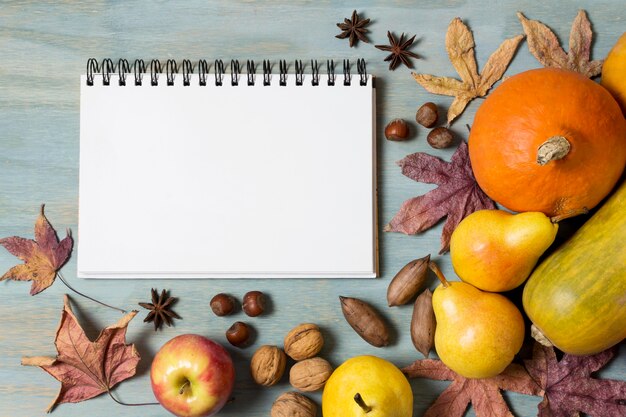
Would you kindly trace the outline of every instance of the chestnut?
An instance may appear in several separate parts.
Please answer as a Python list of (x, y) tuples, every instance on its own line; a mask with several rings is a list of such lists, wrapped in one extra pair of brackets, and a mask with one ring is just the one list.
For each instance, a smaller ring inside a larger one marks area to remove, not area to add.
[(251, 333), (249, 326), (245, 322), (236, 321), (226, 332), (226, 337), (230, 344), (236, 347), (243, 347), (247, 345), (250, 339)]
[(243, 310), (247, 315), (251, 317), (255, 317), (260, 315), (264, 312), (265, 308), (266, 301), (265, 296), (262, 292), (258, 291), (250, 291), (245, 294), (243, 300)]
[(230, 314), (234, 311), (236, 302), (234, 298), (230, 295), (222, 293), (219, 293), (212, 298), (210, 302), (210, 306), (213, 312), (218, 316), (225, 316)]

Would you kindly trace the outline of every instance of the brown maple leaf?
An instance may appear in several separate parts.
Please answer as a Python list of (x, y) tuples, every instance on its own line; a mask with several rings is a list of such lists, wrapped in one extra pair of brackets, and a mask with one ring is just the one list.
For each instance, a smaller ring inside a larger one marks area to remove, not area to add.
[(542, 402), (538, 406), (539, 412), (538, 417), (567, 417), (578, 416), (580, 412), (593, 416), (626, 416), (626, 382), (624, 381), (591, 378), (591, 374), (605, 366), (615, 356), (615, 347), (594, 355), (580, 356), (565, 354), (559, 362), (555, 353), (554, 348), (535, 343), (532, 359), (524, 361), (526, 368), (531, 376), (541, 387), (544, 391)]
[(450, 60), (460, 77), (460, 81), (454, 78), (412, 73), (416, 81), (429, 92), (436, 94), (452, 96), (456, 98), (448, 109), (447, 118), (448, 125), (461, 113), (472, 99), (485, 96), (491, 88), (503, 75), (524, 36), (520, 35), (505, 40), (499, 47), (488, 59), (480, 75), (478, 71), (474, 51), (475, 45), (473, 35), (469, 28), (457, 16), (449, 25), (446, 36), (446, 48)]
[(409, 155), (398, 162), (404, 175), (416, 181), (434, 184), (440, 186), (425, 194), (405, 201), (393, 219), (385, 226), (384, 231), (391, 232), (401, 232), (407, 234), (416, 234), (430, 228), (446, 215), (447, 219), (442, 231), (440, 253), (446, 253), (449, 249), (450, 236), (461, 220), (473, 212), (482, 209), (495, 209), (495, 203), (481, 190), (474, 177), (470, 163), (467, 145), (463, 140), (448, 163), (438, 158), (425, 153), (416, 153)]
[(401, 370), (410, 378), (417, 377), (452, 381), (425, 413), (423, 417), (462, 417), (469, 404), (472, 404), (477, 417), (513, 417), (513, 416), (499, 390), (506, 390), (528, 395), (540, 395), (541, 389), (522, 366), (517, 364), (511, 364), (499, 375), (495, 377), (482, 379), (469, 379), (461, 376), (450, 369), (439, 360), (424, 359), (416, 361)]
[(39, 216), (35, 224), (35, 239), (33, 240), (16, 236), (0, 239), (0, 244), (15, 256), (24, 261), (24, 263), (13, 267), (1, 277), (0, 281), (9, 279), (19, 281), (33, 281), (30, 292), (31, 295), (35, 295), (49, 287), (54, 282), (57, 271), (68, 261), (73, 245), (73, 240), (68, 229), (66, 238), (59, 242), (58, 236), (44, 214), (44, 205), (42, 205)]
[(590, 23), (584, 10), (579, 11), (571, 27), (568, 54), (563, 50), (557, 37), (548, 26), (536, 20), (529, 20), (519, 11), (517, 15), (526, 34), (530, 51), (544, 67), (552, 67), (576, 71), (588, 77), (594, 77), (601, 73), (603, 60), (590, 60), (593, 34)]
[(81, 402), (110, 391), (118, 383), (131, 377), (135, 374), (140, 357), (134, 346), (126, 344), (125, 339), (127, 326), (137, 313), (133, 311), (121, 318), (117, 323), (102, 330), (95, 342), (89, 340), (75, 317), (69, 304), (69, 298), (66, 294), (64, 301), (64, 307), (59, 325), (56, 333), (55, 344), (58, 354), (56, 358), (50, 357), (24, 357), (21, 365), (38, 366), (62, 383), (60, 391), (47, 410), (49, 413), (57, 404)]

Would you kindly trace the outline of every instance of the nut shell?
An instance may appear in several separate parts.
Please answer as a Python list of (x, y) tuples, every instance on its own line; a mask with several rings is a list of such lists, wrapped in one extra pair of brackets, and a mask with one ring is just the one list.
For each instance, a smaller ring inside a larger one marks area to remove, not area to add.
[(295, 360), (298, 361), (305, 359), (312, 358), (320, 352), (324, 344), (324, 340), (321, 331), (317, 325), (310, 323), (304, 323), (297, 326), (288, 333), (284, 340), (284, 345), (285, 353)]
[(406, 140), (409, 135), (409, 127), (407, 123), (402, 119), (395, 119), (389, 122), (385, 128), (384, 133), (387, 140), (398, 141)]
[(422, 105), (416, 112), (416, 121), (421, 125), (427, 128), (433, 128), (437, 122), (438, 118), (438, 110), (436, 104), (432, 102), (427, 102)]
[(437, 127), (431, 130), (427, 136), (427, 141), (433, 148), (440, 149), (446, 148), (452, 145), (454, 141), (454, 136), (450, 130), (444, 127)]
[(251, 359), (250, 368), (252, 377), (257, 384), (264, 386), (271, 386), (277, 383), (282, 377), (284, 373), (286, 364), (286, 356), (282, 349), (278, 348), (277, 346), (263, 345), (255, 352)]
[(322, 388), (332, 373), (333, 369), (329, 362), (324, 359), (319, 357), (315, 357), (301, 361), (293, 365), (290, 371), (289, 381), (292, 386), (297, 389), (304, 392), (309, 392), (316, 391)]
[(317, 407), (315, 403), (307, 397), (297, 392), (287, 392), (280, 395), (274, 402), (271, 409), (270, 414), (271, 417), (315, 417), (317, 414)]

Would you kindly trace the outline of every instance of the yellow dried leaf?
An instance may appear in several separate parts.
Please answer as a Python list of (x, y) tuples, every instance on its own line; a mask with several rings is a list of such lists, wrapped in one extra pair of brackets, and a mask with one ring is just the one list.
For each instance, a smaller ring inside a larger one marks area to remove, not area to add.
[(457, 16), (449, 25), (446, 35), (446, 48), (449, 58), (455, 69), (460, 76), (462, 81), (472, 87), (477, 87), (479, 83), (480, 77), (478, 73), (474, 50), (475, 45), (473, 35), (467, 26)]
[(590, 23), (584, 10), (579, 11), (571, 27), (568, 54), (563, 50), (556, 36), (549, 27), (538, 21), (528, 19), (519, 11), (517, 15), (528, 38), (529, 50), (544, 67), (552, 67), (566, 69), (578, 72), (588, 77), (593, 77), (600, 74), (603, 61), (599, 60), (591, 61), (591, 46), (593, 35)]
[(473, 98), (485, 96), (491, 87), (501, 78), (509, 64), (519, 44), (525, 36), (521, 35), (505, 40), (495, 52), (489, 57), (482, 74), (478, 73), (474, 50), (475, 44), (472, 32), (457, 16), (449, 25), (446, 36), (446, 47), (450, 61), (461, 78), (461, 81), (450, 77), (443, 77), (426, 74), (412, 74), (415, 79), (423, 88), (432, 93), (456, 97), (448, 110), (447, 119), (449, 125), (461, 113)]

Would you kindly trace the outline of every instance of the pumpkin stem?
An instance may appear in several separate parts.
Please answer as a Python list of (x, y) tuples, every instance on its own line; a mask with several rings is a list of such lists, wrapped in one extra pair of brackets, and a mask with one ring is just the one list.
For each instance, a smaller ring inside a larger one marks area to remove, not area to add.
[(550, 220), (553, 223), (557, 223), (563, 220), (580, 215), (584, 214), (588, 214), (589, 211), (587, 207), (583, 207), (583, 208), (576, 209), (572, 209), (566, 212), (556, 216), (551, 217)]
[(542, 166), (553, 160), (563, 159), (569, 153), (571, 146), (566, 138), (562, 136), (557, 135), (551, 137), (547, 140), (538, 148), (536, 162)]
[(531, 329), (531, 337), (534, 339), (543, 346), (550, 347), (554, 346), (535, 324), (532, 324)]

